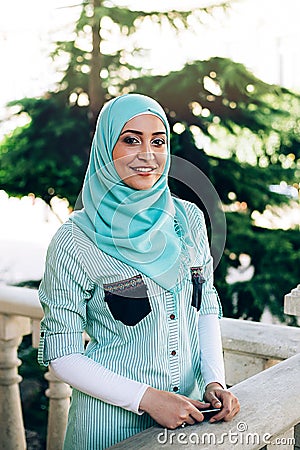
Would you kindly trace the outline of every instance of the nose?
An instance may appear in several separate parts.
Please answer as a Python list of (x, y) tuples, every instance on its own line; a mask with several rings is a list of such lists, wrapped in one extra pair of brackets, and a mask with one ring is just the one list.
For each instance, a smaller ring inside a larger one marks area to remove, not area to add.
[(139, 152), (137, 156), (139, 160), (149, 161), (154, 159), (155, 158), (154, 153), (151, 147), (151, 144), (146, 142), (142, 147), (140, 152)]

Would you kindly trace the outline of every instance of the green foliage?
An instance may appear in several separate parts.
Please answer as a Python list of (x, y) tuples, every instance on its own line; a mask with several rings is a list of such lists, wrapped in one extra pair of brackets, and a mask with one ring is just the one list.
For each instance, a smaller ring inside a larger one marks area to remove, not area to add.
[(90, 134), (86, 108), (72, 107), (59, 101), (58, 96), (45, 99), (25, 99), (17, 103), (21, 106), (20, 112), (26, 112), (32, 120), (24, 127), (18, 128), (2, 142), (0, 151), (1, 165), (1, 181), (3, 188), (12, 195), (25, 195), (31, 192), (47, 201), (54, 195), (68, 198), (72, 205), (75, 202), (83, 180), (88, 158)]
[(229, 193), (234, 192), (239, 202), (245, 202), (250, 211), (256, 210), (263, 212), (267, 204), (274, 205), (289, 201), (288, 197), (285, 197), (279, 194), (270, 191), (269, 186), (272, 184), (279, 184), (283, 178), (288, 179), (293, 179), (293, 171), (289, 170), (285, 171), (277, 165), (270, 165), (267, 170), (261, 167), (239, 162), (236, 156), (233, 156), (229, 159), (223, 159), (211, 157), (212, 164), (210, 177), (213, 183), (219, 187), (219, 192), (220, 198), (224, 204), (228, 204), (232, 203), (229, 197)]
[[(205, 61), (196, 61), (191, 64), (187, 64), (182, 70), (172, 72), (164, 76), (150, 76), (134, 79), (124, 85), (139, 93), (151, 94), (158, 99), (170, 113), (172, 123), (179, 122), (197, 126), (204, 132), (214, 138), (210, 130), (210, 125), (216, 123), (234, 133), (239, 133), (241, 128), (245, 127), (254, 132), (268, 133), (273, 129), (274, 121), (290, 118), (290, 114), (284, 107), (284, 98), (288, 102), (296, 98), (299, 104), (299, 99), (297, 95), (275, 85), (270, 85), (258, 79), (240, 63), (236, 63), (226, 58), (215, 57)], [(204, 107), (206, 115), (202, 114)]]
[(224, 254), (225, 266), (238, 265), (238, 256), (245, 253), (251, 256), (251, 263), (255, 269), (253, 278), (248, 281), (231, 284), (223, 284), (219, 289), (227, 300), (225, 304), (225, 314), (236, 318), (243, 317), (259, 320), (266, 305), (272, 314), (292, 325), (296, 325), (295, 318), (283, 315), (283, 297), (299, 283), (299, 274), (300, 242), (298, 230), (271, 230), (253, 226), (249, 217), (245, 214), (238, 214), (228, 213), (227, 218), (228, 229), (232, 231), (229, 233)]
[[(217, 10), (229, 8), (230, 1), (221, 1), (206, 7), (197, 7), (186, 10), (154, 10), (148, 5), (149, 11), (137, 10), (119, 6), (113, 2), (107, 2), (100, 0), (90, 0), (82, 3), (83, 7), (80, 17), (76, 24), (74, 40), (56, 42), (56, 48), (52, 55), (53, 59), (62, 55), (69, 57), (69, 63), (60, 83), (60, 89), (69, 93), (76, 92), (85, 92), (90, 94), (91, 103), (96, 103), (99, 109), (106, 100), (119, 93), (124, 80), (130, 80), (137, 77), (141, 73), (145, 74), (145, 70), (141, 65), (137, 66), (136, 60), (132, 66), (132, 57), (142, 56), (144, 49), (135, 46), (129, 38), (142, 28), (145, 22), (151, 20), (153, 24), (159, 25), (163, 27), (166, 23), (170, 25), (180, 34), (180, 30), (190, 28), (189, 20), (192, 16), (194, 22), (201, 23), (207, 16)], [(118, 45), (108, 53), (103, 45), (112, 41), (116, 43), (115, 34), (119, 34)], [(94, 98), (94, 91), (91, 95), (91, 90), (96, 91), (99, 98)], [(91, 68), (87, 76), (87, 67)]]
[[(272, 193), (268, 188), (269, 184), (275, 180), (278, 167), (270, 167), (266, 170), (259, 167), (239, 163), (236, 156), (225, 160), (215, 157), (207, 157), (204, 151), (196, 148), (190, 132), (186, 131), (180, 135), (173, 135), (171, 143), (174, 154), (191, 162), (203, 171), (208, 177), (216, 188), (223, 204), (232, 204), (228, 197), (228, 192), (235, 192), (237, 201), (245, 203), (246, 207), (244, 211), (230, 212), (226, 213), (227, 229), (227, 238), (223, 256), (215, 272), (215, 284), (221, 296), (225, 316), (237, 318), (242, 317), (259, 321), (266, 306), (272, 314), (281, 320), (292, 325), (296, 325), (296, 320), (283, 314), (283, 297), (299, 283), (300, 272), (299, 268), (300, 246), (299, 230), (274, 230), (262, 228), (255, 226), (251, 217), (252, 211), (257, 210), (263, 211), (267, 204), (279, 204), (289, 199), (281, 195)], [(226, 276), (230, 267), (237, 268), (239, 264), (239, 256), (243, 254), (249, 255), (254, 269), (254, 275), (250, 280), (241, 282), (237, 281), (232, 284), (226, 283)], [(186, 186), (176, 180), (170, 179), (171, 191), (180, 197), (196, 203), (207, 214), (206, 208), (201, 199)], [(208, 226), (216, 218), (211, 215), (206, 217)], [(219, 250), (212, 248), (213, 255)]]

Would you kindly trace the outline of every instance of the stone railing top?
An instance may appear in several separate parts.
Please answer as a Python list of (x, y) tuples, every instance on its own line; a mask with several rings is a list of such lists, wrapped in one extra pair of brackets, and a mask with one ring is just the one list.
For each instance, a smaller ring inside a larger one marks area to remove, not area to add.
[(283, 325), (266, 324), (264, 323), (226, 318), (221, 319), (222, 341), (224, 350), (236, 351), (240, 353), (251, 354), (267, 358), (282, 359), (286, 359), (300, 352), (300, 328)]
[(0, 314), (4, 314), (22, 316), (28, 317), (32, 319), (41, 319), (43, 316), (43, 311), (38, 298), (38, 294), (36, 289), (32, 289), (12, 286), (0, 285)]
[(158, 426), (150, 428), (110, 448), (112, 449), (165, 450), (202, 448), (202, 450), (215, 448), (227, 450), (245, 449), (252, 450), (257, 450), (271, 443), (274, 438), (299, 423), (300, 419), (300, 402), (296, 400), (300, 398), (300, 353), (236, 385), (230, 389), (239, 399), (241, 406), (241, 412), (230, 422), (224, 422), (213, 424), (205, 422), (182, 429), (172, 430), (166, 430)]

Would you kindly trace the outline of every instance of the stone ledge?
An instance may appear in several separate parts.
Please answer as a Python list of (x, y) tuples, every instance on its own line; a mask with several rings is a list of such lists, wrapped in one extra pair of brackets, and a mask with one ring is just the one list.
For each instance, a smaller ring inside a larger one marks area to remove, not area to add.
[(183, 448), (189, 450), (201, 447), (202, 450), (210, 449), (235, 450), (245, 449), (252, 450), (257, 450), (263, 447), (300, 422), (300, 402), (296, 400), (300, 397), (300, 353), (236, 385), (230, 389), (240, 399), (241, 411), (231, 422), (224, 422), (216, 424), (202, 423), (188, 427), (184, 429), (170, 430), (165, 431), (162, 427), (152, 427), (110, 448), (113, 449), (150, 450), (177, 450)]
[(300, 353), (300, 328), (283, 325), (266, 324), (259, 322), (232, 319), (228, 318), (222, 318), (221, 323), (222, 341), (224, 351), (236, 352), (237, 353), (261, 357), (269, 360), (269, 358), (283, 360)]
[(0, 285), (0, 314), (12, 315), (29, 317), (32, 319), (41, 319), (43, 316), (43, 311), (38, 298), (38, 294), (36, 289), (32, 289), (12, 286)]

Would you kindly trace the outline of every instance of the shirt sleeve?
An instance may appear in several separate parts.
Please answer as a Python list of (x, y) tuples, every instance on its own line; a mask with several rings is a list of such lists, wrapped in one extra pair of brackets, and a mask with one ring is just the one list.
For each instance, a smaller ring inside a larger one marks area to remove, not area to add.
[(104, 367), (103, 366), (82, 354), (72, 354), (51, 361), (51, 367), (54, 373), (58, 378), (79, 390), (87, 394), (97, 398), (103, 401), (125, 409), (140, 415), (144, 413), (139, 408), (140, 402), (146, 390), (149, 386), (146, 384), (138, 382), (117, 374)]
[(86, 325), (86, 304), (92, 294), (93, 287), (80, 261), (72, 234), (72, 230), (63, 225), (53, 238), (48, 249), (44, 275), (39, 288), (39, 299), (44, 311), (44, 316), (41, 322), (41, 327), (40, 342), (38, 354), (38, 360), (40, 364), (47, 366), (50, 360), (73, 353), (83, 353), (84, 349), (83, 332)]
[(226, 389), (224, 364), (222, 348), (222, 344), (220, 326), (218, 317), (215, 314), (199, 315), (198, 327), (200, 350), (201, 373), (206, 387), (210, 383), (215, 382), (219, 383)]

